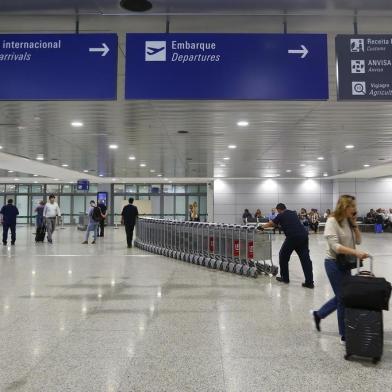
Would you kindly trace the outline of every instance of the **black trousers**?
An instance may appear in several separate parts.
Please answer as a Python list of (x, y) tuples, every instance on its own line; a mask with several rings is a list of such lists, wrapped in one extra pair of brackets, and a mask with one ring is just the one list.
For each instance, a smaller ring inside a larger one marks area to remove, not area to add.
[(134, 228), (134, 224), (132, 225), (125, 225), (126, 236), (127, 238), (127, 243), (128, 247), (132, 246), (133, 234)]
[(308, 236), (300, 236), (296, 237), (287, 237), (282, 245), (279, 253), (280, 273), (283, 280), (289, 282), (289, 270), (288, 265), (292, 252), (294, 251), (298, 254), (304, 274), (305, 278), (305, 283), (313, 283), (313, 277), (312, 262), (310, 258), (309, 251), (309, 245)]
[(105, 219), (101, 219), (99, 223), (99, 236), (103, 237), (104, 235)]
[(9, 228), (11, 231), (11, 243), (14, 243), (16, 239), (16, 224), (11, 224), (3, 223), (3, 243), (7, 243), (8, 233)]

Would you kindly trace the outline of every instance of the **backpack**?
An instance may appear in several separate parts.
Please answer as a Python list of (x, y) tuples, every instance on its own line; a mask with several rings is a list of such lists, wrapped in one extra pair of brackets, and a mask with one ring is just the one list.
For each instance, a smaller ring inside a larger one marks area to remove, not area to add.
[(92, 214), (92, 218), (95, 222), (99, 222), (102, 218), (101, 213), (101, 211), (99, 207), (94, 207)]

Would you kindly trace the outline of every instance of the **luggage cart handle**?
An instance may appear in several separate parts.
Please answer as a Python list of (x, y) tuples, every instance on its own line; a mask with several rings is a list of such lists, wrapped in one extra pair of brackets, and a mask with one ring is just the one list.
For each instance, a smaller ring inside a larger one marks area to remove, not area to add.
[(361, 264), (361, 260), (358, 258), (357, 259), (357, 275), (370, 276), (374, 276), (373, 267), (373, 263), (374, 257), (371, 255), (369, 255), (368, 258), (370, 262), (370, 271), (360, 271)]

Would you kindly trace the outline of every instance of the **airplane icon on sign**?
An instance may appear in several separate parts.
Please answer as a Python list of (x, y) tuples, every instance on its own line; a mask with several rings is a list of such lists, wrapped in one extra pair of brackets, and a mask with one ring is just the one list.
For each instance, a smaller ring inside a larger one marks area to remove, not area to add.
[(148, 47), (147, 48), (147, 54), (150, 55), (154, 55), (160, 52), (165, 49), (165, 46), (164, 46), (160, 48)]

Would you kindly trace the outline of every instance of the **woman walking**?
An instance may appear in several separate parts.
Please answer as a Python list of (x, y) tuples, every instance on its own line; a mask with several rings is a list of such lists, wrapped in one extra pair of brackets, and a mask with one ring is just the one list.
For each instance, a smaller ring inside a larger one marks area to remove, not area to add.
[(327, 275), (335, 295), (336, 296), (327, 302), (318, 310), (313, 312), (313, 316), (315, 324), (317, 330), (320, 331), (320, 322), (330, 314), (337, 310), (338, 326), (341, 343), (344, 344), (345, 340), (344, 311), (344, 307), (341, 296), (341, 287), (343, 279), (351, 274), (351, 267), (345, 267), (341, 261), (342, 255), (347, 260), (351, 257), (351, 261), (356, 261), (357, 258), (361, 260), (367, 258), (370, 254), (355, 248), (355, 245), (361, 243), (361, 234), (356, 223), (356, 202), (354, 196), (346, 195), (342, 195), (338, 200), (335, 211), (327, 220), (324, 233), (327, 241), (327, 251), (325, 261), (325, 267)]

